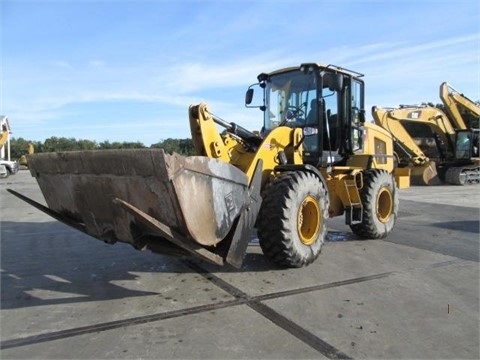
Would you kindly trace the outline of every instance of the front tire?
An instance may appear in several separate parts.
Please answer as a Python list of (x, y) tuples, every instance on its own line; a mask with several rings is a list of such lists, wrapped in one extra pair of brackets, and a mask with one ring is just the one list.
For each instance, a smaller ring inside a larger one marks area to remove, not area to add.
[(362, 222), (357, 224), (350, 225), (353, 232), (363, 239), (376, 239), (385, 238), (393, 229), (398, 213), (398, 195), (395, 189), (395, 181), (392, 175), (384, 170), (378, 170), (368, 170), (364, 172), (364, 185), (360, 192), (360, 196), (363, 207)]
[(311, 263), (319, 256), (327, 231), (326, 220), (328, 216), (328, 197), (324, 185), (319, 177), (309, 172), (300, 171), (283, 173), (264, 190), (262, 206), (258, 215), (257, 228), (260, 245), (265, 256), (272, 262), (279, 266), (297, 268), (305, 266)]

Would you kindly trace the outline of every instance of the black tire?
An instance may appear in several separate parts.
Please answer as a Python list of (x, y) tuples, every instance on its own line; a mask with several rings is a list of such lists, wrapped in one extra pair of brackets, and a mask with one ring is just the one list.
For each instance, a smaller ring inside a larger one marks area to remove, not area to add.
[(263, 199), (257, 222), (259, 242), (264, 254), (270, 261), (279, 266), (297, 268), (305, 266), (313, 262), (319, 256), (327, 231), (326, 221), (328, 217), (328, 196), (325, 188), (320, 178), (314, 174), (309, 172), (299, 171), (283, 173), (268, 186), (262, 195)]
[(363, 239), (376, 239), (385, 238), (393, 229), (398, 213), (398, 193), (395, 187), (395, 181), (392, 175), (384, 170), (368, 170), (364, 172), (364, 185), (360, 192), (360, 195), (363, 206), (363, 219), (361, 223), (350, 225), (350, 227), (354, 233)]
[(4, 172), (0, 173), (0, 178), (8, 178), (10, 174), (6, 166), (2, 165), (0, 165), (1, 166), (4, 168)]

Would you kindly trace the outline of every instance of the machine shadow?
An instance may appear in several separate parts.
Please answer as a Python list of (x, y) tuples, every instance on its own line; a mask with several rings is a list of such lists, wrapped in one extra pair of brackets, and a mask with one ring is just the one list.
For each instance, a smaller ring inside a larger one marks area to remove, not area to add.
[(475, 233), (477, 234), (480, 233), (480, 221), (476, 220), (465, 220), (463, 221), (449, 221), (441, 222), (433, 224), (433, 226), (434, 226), (444, 229)]
[[(0, 250), (1, 258), (1, 309), (7, 309), (46, 305), (63, 304), (92, 301), (99, 301), (156, 295), (161, 295), (163, 287), (148, 291), (141, 291), (141, 285), (135, 289), (131, 289), (121, 284), (138, 282), (142, 273), (158, 274), (162, 279), (174, 282), (179, 281), (178, 275), (192, 273), (197, 274), (199, 268), (210, 273), (289, 271), (289, 269), (277, 267), (266, 259), (263, 255), (257, 239), (252, 239), (240, 270), (228, 265), (222, 267), (208, 264), (199, 260), (183, 259), (136, 250), (126, 244), (120, 243), (113, 245), (108, 245), (55, 221), (48, 222), (2, 222)], [(336, 232), (330, 232), (327, 237), (327, 241), (346, 241), (355, 239), (347, 234)], [(189, 266), (193, 262), (199, 266)]]

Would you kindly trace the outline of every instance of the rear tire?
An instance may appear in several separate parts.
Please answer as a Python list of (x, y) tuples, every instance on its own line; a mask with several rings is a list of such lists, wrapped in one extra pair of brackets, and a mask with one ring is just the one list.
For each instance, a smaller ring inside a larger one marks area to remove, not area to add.
[(392, 175), (384, 170), (378, 170), (368, 170), (364, 172), (364, 186), (360, 192), (360, 196), (363, 206), (363, 219), (361, 223), (350, 225), (350, 227), (355, 234), (364, 239), (376, 239), (385, 238), (392, 230), (396, 221), (398, 210), (398, 195), (395, 189), (395, 181)]
[(328, 197), (321, 179), (314, 174), (309, 172), (298, 171), (283, 173), (264, 190), (262, 206), (258, 215), (257, 228), (260, 245), (265, 256), (272, 262), (279, 266), (299, 268), (311, 263), (319, 256), (327, 231), (326, 221), (328, 217)]

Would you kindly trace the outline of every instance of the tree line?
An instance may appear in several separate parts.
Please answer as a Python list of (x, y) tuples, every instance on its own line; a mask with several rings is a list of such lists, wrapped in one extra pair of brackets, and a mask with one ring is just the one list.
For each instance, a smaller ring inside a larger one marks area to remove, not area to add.
[(35, 153), (50, 152), (72, 151), (79, 150), (95, 150), (118, 149), (135, 149), (158, 148), (162, 148), (167, 152), (175, 152), (185, 156), (194, 155), (194, 148), (192, 139), (174, 139), (170, 138), (163, 140), (148, 147), (141, 142), (111, 142), (107, 141), (99, 142), (83, 139), (60, 137), (53, 136), (43, 141), (33, 141), (22, 138), (10, 138), (10, 156), (12, 160), (17, 160), (23, 155), (28, 153), (29, 144), (32, 144)]
[[(43, 142), (37, 141), (32, 141), (22, 138), (14, 138), (10, 139), (11, 159), (14, 160), (18, 159), (23, 155), (27, 154), (28, 150), (29, 144), (33, 145), (35, 153), (83, 150), (125, 149), (162, 148), (167, 152), (174, 152), (186, 156), (194, 155), (194, 147), (193, 142), (190, 138), (182, 139), (176, 139), (170, 138), (163, 140), (148, 147), (141, 142), (111, 142), (107, 141), (99, 142), (89, 140), (72, 138), (58, 137), (53, 136), (47, 139)], [(469, 112), (462, 112), (464, 120), (469, 128), (479, 128), (479, 118)], [(444, 104), (423, 103), (426, 105), (438, 108), (445, 113), (447, 113)], [(480, 105), (480, 101), (476, 101), (476, 105)]]

